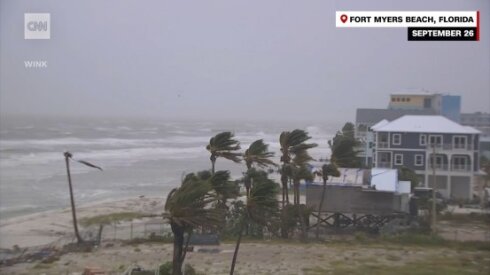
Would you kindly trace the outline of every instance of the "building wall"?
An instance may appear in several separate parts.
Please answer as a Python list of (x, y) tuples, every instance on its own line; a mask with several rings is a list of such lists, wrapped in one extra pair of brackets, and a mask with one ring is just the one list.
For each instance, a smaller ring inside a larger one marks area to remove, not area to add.
[(389, 108), (392, 109), (424, 109), (424, 99), (428, 97), (427, 96), (421, 95), (403, 95), (399, 94), (401, 95), (391, 95), (390, 98)]
[[(473, 144), (473, 147), (477, 149), (479, 144), (477, 137), (474, 141), (471, 134), (443, 134), (435, 133), (437, 134), (427, 133), (412, 133), (394, 132), (389, 133), (390, 137), (389, 142), (389, 148), (398, 148), (421, 149), (426, 149), (428, 145), (420, 145), (420, 136), (425, 134), (427, 142), (429, 141), (429, 136), (432, 135), (438, 136), (442, 136), (442, 144), (453, 144), (453, 136), (465, 136), (466, 138), (467, 144)], [(394, 135), (401, 135), (401, 144), (397, 145), (393, 143), (394, 139)]]
[(443, 95), (441, 99), (441, 115), (442, 115), (458, 123), (460, 122), (461, 110), (461, 97), (459, 96)]

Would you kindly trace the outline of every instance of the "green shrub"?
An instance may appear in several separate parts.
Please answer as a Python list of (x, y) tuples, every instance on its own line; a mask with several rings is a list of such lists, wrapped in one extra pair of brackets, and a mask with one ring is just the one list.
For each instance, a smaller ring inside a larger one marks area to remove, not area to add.
[(172, 273), (172, 263), (171, 261), (167, 261), (167, 262), (161, 265), (160, 264), (159, 271), (159, 275), (171, 275)]

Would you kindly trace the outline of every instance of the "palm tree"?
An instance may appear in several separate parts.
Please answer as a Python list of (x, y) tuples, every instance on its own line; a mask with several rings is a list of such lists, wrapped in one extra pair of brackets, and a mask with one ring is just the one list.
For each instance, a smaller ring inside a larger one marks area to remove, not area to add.
[(332, 140), (328, 141), (330, 147), (332, 152), (331, 155), (331, 161), (340, 167), (357, 168), (361, 167), (361, 164), (357, 156), (360, 151), (358, 147), (360, 144), (359, 140), (354, 137), (353, 123), (346, 123), (342, 129), (342, 131), (338, 131)]
[(240, 153), (234, 152), (240, 149), (240, 146), (238, 141), (234, 139), (234, 134), (230, 132), (223, 132), (218, 134), (211, 138), (209, 144), (205, 147), (211, 154), (210, 158), (212, 165), (212, 172), (214, 175), (215, 169), (215, 163), (218, 157), (222, 157), (231, 160), (236, 163), (240, 162)]
[(190, 237), (190, 233), (196, 227), (212, 227), (218, 225), (222, 220), (224, 213), (222, 209), (209, 207), (218, 199), (209, 181), (204, 181), (194, 174), (188, 174), (184, 180), (181, 187), (173, 189), (168, 195), (166, 200), (164, 217), (169, 221), (174, 236), (173, 247), (172, 275), (182, 275), (182, 265), (185, 257), (184, 240), (184, 233), (188, 232), (188, 240)]
[[(64, 154), (67, 173), (69, 188), (71, 206), (73, 222), (74, 230), (78, 245), (79, 244), (83, 242), (83, 240), (80, 235), (78, 228), (78, 227), (75, 204), (74, 200), (72, 182), (70, 168), (70, 160), (74, 160), (71, 152), (66, 151)], [(92, 164), (86, 161), (80, 160), (75, 160), (76, 161), (90, 167), (98, 169), (102, 171), (102, 168), (98, 166)]]
[(340, 176), (340, 172), (335, 164), (331, 163), (333, 164), (324, 164), (322, 167), (321, 171), (317, 171), (317, 175), (321, 175), (323, 182), (323, 186), (321, 198), (319, 205), (318, 212), (317, 220), (316, 237), (317, 239), (319, 236), (320, 220), (320, 215), (323, 204), (326, 191), (327, 179), (328, 181), (329, 176), (338, 177)]
[(286, 131), (282, 132), (279, 139), (281, 148), (281, 162), (283, 162), (283, 165), (281, 169), (282, 197), (282, 206), (284, 207), (285, 203), (289, 203), (288, 190), (288, 180), (293, 173), (294, 168), (290, 167), (291, 161), (293, 156), (297, 155), (301, 158), (309, 157), (306, 150), (317, 146), (317, 144), (311, 143), (304, 143), (311, 138), (306, 131), (297, 129), (290, 132)]
[(308, 154), (307, 149), (303, 150), (297, 151), (292, 161), (293, 166), (292, 175), (294, 191), (294, 204), (299, 206), (300, 202), (300, 191), (299, 189), (300, 185), (300, 181), (303, 180), (312, 181), (314, 177), (312, 173), (308, 167), (308, 162), (314, 159)]
[(255, 169), (251, 169), (248, 176), (253, 179), (253, 183), (246, 201), (246, 204), (240, 227), (239, 236), (237, 241), (231, 266), (230, 274), (233, 275), (244, 228), (251, 222), (263, 225), (267, 225), (272, 217), (276, 215), (278, 208), (277, 196), (278, 192), (278, 187), (275, 182), (267, 177), (267, 173), (263, 171), (256, 171)]
[[(271, 159), (274, 155), (274, 153), (268, 150), (268, 145), (263, 142), (263, 139), (260, 139), (253, 142), (245, 152), (243, 158), (247, 167), (247, 172), (250, 172), (254, 165), (254, 164), (261, 168), (266, 168), (270, 166), (277, 166)], [(244, 180), (246, 190), (247, 198), (250, 192), (251, 184), (251, 177), (246, 176)]]

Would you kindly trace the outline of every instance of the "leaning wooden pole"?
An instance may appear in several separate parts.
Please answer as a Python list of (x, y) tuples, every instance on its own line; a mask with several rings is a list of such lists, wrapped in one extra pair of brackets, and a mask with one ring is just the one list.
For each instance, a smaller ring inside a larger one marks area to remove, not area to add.
[(73, 222), (74, 229), (76, 238), (77, 238), (77, 243), (82, 243), (83, 241), (79, 233), (76, 214), (74, 198), (71, 178), (70, 167), (69, 163), (71, 156), (72, 156), (70, 152), (64, 152), (66, 167), (70, 194), (71, 206)]

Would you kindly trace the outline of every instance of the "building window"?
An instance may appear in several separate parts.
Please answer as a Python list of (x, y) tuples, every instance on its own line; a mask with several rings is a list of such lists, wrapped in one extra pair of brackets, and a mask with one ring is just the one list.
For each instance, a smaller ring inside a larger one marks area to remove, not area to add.
[(453, 170), (462, 171), (466, 171), (470, 170), (468, 163), (469, 165), (468, 158), (465, 156), (454, 156), (453, 159)]
[(410, 102), (410, 98), (407, 98), (406, 101), (409, 102)]
[(453, 139), (453, 148), (458, 149), (465, 149), (466, 147), (466, 137), (464, 136), (454, 136)]
[(447, 170), (446, 169), (447, 164), (444, 164), (444, 159), (443, 155), (437, 155), (436, 153), (435, 157), (432, 155), (431, 154), (430, 161), (430, 168), (441, 169)]
[(416, 154), (415, 156), (415, 160), (414, 162), (415, 166), (423, 166), (424, 164), (424, 155), (420, 154)]
[(427, 136), (422, 134), (419, 137), (419, 144), (422, 146), (426, 146), (427, 144)]
[(394, 164), (397, 165), (403, 165), (403, 154), (395, 154), (394, 157)]
[(442, 136), (438, 135), (430, 135), (429, 138), (429, 143), (430, 145), (441, 146), (442, 144)]
[(393, 138), (392, 144), (395, 145), (401, 145), (401, 134), (393, 134), (392, 138)]

